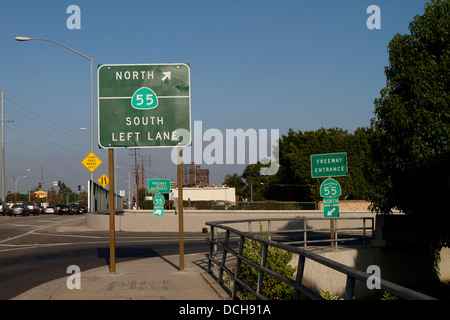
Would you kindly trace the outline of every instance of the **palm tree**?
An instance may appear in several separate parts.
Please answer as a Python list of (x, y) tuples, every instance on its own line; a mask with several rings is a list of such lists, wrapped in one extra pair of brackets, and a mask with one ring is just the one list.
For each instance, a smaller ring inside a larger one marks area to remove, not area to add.
[(246, 185), (242, 177), (236, 173), (232, 174), (234, 175), (228, 174), (226, 175), (224, 180), (223, 185), (226, 185), (230, 187), (234, 187), (235, 188), (236, 196), (240, 196), (242, 193), (244, 186)]

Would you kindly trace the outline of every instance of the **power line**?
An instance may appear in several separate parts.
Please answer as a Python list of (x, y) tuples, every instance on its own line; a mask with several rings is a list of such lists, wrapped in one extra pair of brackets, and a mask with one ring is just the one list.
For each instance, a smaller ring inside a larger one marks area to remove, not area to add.
[(62, 141), (68, 143), (63, 147), (66, 148), (69, 146), (76, 146), (84, 149), (86, 146), (78, 143), (73, 140), (69, 140), (66, 138), (55, 134), (37, 127), (33, 124), (31, 124), (25, 121), (15, 119), (13, 124), (10, 128), (17, 126), (23, 128), (27, 133), (27, 137), (30, 137), (39, 133), (44, 134), (44, 136), (40, 136), (42, 141), (46, 141), (53, 144), (53, 143), (57, 144)]
[[(32, 114), (36, 117), (41, 119), (44, 121), (48, 122), (57, 126), (61, 126), (61, 123), (58, 123), (52, 120), (48, 117), (45, 117), (40, 114), (35, 112), (31, 109), (24, 106), (14, 101), (7, 97), (6, 96), (6, 100), (7, 100), (14, 104), (14, 105), (19, 107)], [(86, 135), (83, 134), (77, 131), (66, 128), (66, 131), (60, 131), (62, 130), (53, 129), (55, 130), (62, 133), (63, 134), (71, 136), (66, 132), (68, 131), (75, 135), (79, 136), (79, 138), (87, 139)], [(28, 114), (22, 112), (18, 112), (33, 120), (35, 120), (28, 115)], [(18, 111), (18, 109), (17, 109), (12, 106), (7, 110)]]

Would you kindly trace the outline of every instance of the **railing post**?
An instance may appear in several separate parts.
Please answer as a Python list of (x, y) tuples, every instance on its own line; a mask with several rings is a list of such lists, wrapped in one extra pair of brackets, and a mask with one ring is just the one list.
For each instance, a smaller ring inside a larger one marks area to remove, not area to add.
[(304, 248), (306, 251), (307, 247), (307, 231), (306, 227), (307, 225), (306, 221), (308, 220), (304, 219), (303, 222), (304, 238)]
[(216, 245), (213, 243), (215, 240), (214, 233), (215, 227), (211, 225), (210, 228), (210, 246), (208, 264), (208, 273), (211, 273), (212, 262), (211, 258), (213, 257)]
[(338, 248), (338, 241), (337, 226), (337, 219), (334, 219), (334, 223), (333, 226), (334, 224), (333, 230), (334, 228), (334, 234), (335, 250), (339, 249)]
[(365, 249), (366, 245), (366, 219), (367, 218), (363, 217), (363, 246)]
[[(212, 232), (212, 236), (215, 242), (216, 240), (217, 242), (217, 228), (215, 227), (210, 231)], [(218, 248), (217, 244), (214, 244), (213, 249), (213, 255), (215, 256), (217, 253), (217, 248)]]
[(264, 272), (263, 272), (261, 267), (265, 267), (267, 254), (268, 249), (268, 245), (265, 243), (264, 242), (261, 257), (259, 272), (257, 285), (256, 292), (256, 293), (260, 293), (261, 292), (262, 284), (263, 284)]
[(240, 256), (242, 256), (245, 238), (245, 237), (241, 235), (240, 238), (240, 242), (238, 254), (239, 256), (237, 257), (236, 270), (234, 276), (234, 280), (232, 294), (232, 299), (234, 300), (236, 297), (237, 288), (236, 279), (239, 278), (241, 264), (241, 260)]
[(229, 242), (230, 231), (228, 230), (227, 229), (226, 233), (224, 245), (222, 255), (222, 261), (220, 270), (219, 275), (218, 282), (221, 283), (223, 282), (223, 269), (225, 266), (226, 259)]
[(344, 297), (344, 300), (351, 300), (353, 299), (355, 283), (355, 279), (349, 275), (347, 275), (346, 285)]
[[(305, 256), (299, 255), (297, 270), (296, 281), (296, 285), (299, 286), (302, 282), (304, 268), (305, 262)], [(294, 300), (299, 300), (300, 298), (300, 290), (297, 288), (295, 288), (294, 293)]]

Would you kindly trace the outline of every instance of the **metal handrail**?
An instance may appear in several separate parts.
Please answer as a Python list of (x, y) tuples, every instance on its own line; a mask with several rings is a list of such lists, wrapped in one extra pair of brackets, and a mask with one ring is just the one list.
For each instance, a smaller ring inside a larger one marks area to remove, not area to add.
[[(351, 300), (353, 296), (356, 280), (366, 282), (372, 275), (350, 267), (301, 248), (271, 240), (262, 238), (249, 232), (244, 232), (224, 224), (229, 223), (237, 223), (270, 220), (276, 220), (274, 219), (247, 219), (245, 220), (238, 220), (207, 222), (205, 224), (211, 227), (210, 234), (210, 238), (205, 239), (210, 243), (210, 251), (207, 255), (208, 261), (208, 272), (212, 274), (212, 265), (215, 264), (220, 268), (218, 280), (219, 284), (223, 282), (223, 273), (225, 272), (233, 278), (233, 283), (232, 298), (236, 300), (237, 292), (237, 285), (241, 285), (250, 292), (258, 299), (267, 299), (260, 293), (264, 274), (267, 274), (293, 287), (294, 289), (294, 299), (299, 299), (301, 293), (310, 298), (316, 300), (324, 300), (321, 296), (302, 284), (304, 267), (306, 259), (308, 259), (347, 275), (346, 286), (344, 296), (344, 300)], [(286, 277), (266, 267), (266, 254), (269, 246), (288, 251), (298, 255), (297, 275), (295, 280)], [(380, 278), (380, 287), (385, 290), (401, 298), (411, 300), (436, 300), (434, 298), (390, 282)], [(261, 260), (259, 264), (243, 256), (243, 248), (246, 238), (263, 244), (263, 251), (261, 255)], [(239, 277), (242, 262), (249, 264), (259, 270), (259, 279), (256, 290), (246, 283)], [(228, 254), (232, 254), (237, 260), (235, 271), (232, 270), (225, 265)], [(231, 234), (236, 234), (239, 238), (239, 249), (237, 253), (230, 245), (230, 240)], [(222, 242), (218, 240), (217, 233), (217, 229), (221, 229), (226, 232)], [(222, 249), (222, 258), (217, 259), (217, 248), (219, 245)], [(293, 219), (275, 219), (277, 220), (291, 220)]]
[[(366, 241), (372, 238), (374, 231), (374, 217), (350, 217), (332, 218), (303, 217), (299, 218), (266, 218), (268, 219), (259, 218), (240, 220), (232, 220), (214, 221), (214, 223), (219, 224), (248, 223), (248, 232), (252, 234), (252, 222), (258, 222), (260, 223), (264, 221), (267, 223), (267, 229), (269, 240), (273, 234), (287, 234), (291, 233), (296, 234), (303, 234), (303, 240), (299, 241), (284, 242), (287, 244), (303, 244), (304, 249), (306, 249), (308, 243), (315, 243), (332, 242), (337, 251), (338, 246), (338, 242), (341, 242), (361, 239), (361, 237), (345, 238), (347, 237), (339, 238), (340, 231), (357, 231), (361, 230), (363, 234), (362, 235), (363, 247), (366, 247)], [(278, 221), (299, 222), (303, 222), (303, 228), (299, 229), (279, 230), (272, 230), (272, 222), (276, 222)], [(320, 229), (307, 228), (307, 221), (330, 221), (330, 228), (318, 228)], [(338, 227), (338, 221), (348, 221), (351, 220), (362, 220), (362, 227)], [(318, 232), (329, 232), (333, 237), (326, 239), (312, 240), (308, 237), (308, 233), (316, 233)], [(371, 222), (369, 227), (366, 222), (368, 220)], [(370, 232), (370, 236), (368, 235), (368, 231)]]

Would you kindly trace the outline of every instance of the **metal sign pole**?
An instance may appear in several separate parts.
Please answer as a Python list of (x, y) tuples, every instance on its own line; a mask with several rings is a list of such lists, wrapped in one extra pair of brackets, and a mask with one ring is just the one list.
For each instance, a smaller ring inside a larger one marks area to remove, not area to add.
[(178, 149), (178, 157), (177, 174), (178, 196), (178, 208), (179, 212), (178, 216), (179, 224), (179, 267), (180, 271), (184, 270), (184, 232), (183, 209), (183, 178), (182, 155), (182, 149), (180, 146)]
[(109, 174), (110, 179), (109, 180), (109, 211), (110, 233), (110, 273), (116, 273), (115, 262), (115, 211), (114, 200), (115, 196), (114, 191), (114, 149), (108, 149)]

